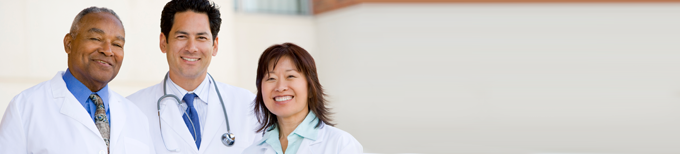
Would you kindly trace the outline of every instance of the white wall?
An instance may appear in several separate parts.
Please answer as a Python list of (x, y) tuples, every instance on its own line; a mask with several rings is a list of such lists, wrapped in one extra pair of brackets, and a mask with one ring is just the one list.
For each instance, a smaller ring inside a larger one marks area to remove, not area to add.
[(680, 57), (680, 3), (565, 4), (559, 3), (534, 4), (530, 3), (504, 4), (500, 3), (459, 3), (455, 4), (366, 4), (317, 15), (318, 57), (320, 75), (335, 107), (337, 127), (352, 133), (364, 146), (366, 152), (386, 152), (479, 154), (576, 153), (621, 153), (654, 154), (680, 153)]
[[(364, 146), (366, 152), (383, 153), (535, 154), (542, 153), (621, 153), (654, 154), (680, 153), (680, 92), (680, 27), (680, 3), (568, 4), (555, 3), (541, 4), (456, 3), (452, 4), (363, 4), (314, 16), (288, 16), (233, 13), (231, 0), (216, 1), (222, 8), (223, 23), (218, 54), (213, 60), (209, 70), (217, 80), (254, 91), (255, 70), (260, 53), (274, 43), (294, 42), (309, 50), (316, 59), (322, 83), (329, 94), (337, 127), (353, 134)], [(112, 8), (121, 16), (126, 29), (125, 61), (120, 73), (109, 85), (124, 96), (159, 82), (167, 69), (165, 57), (158, 48), (160, 11), (167, 0), (88, 1), (80, 0), (61, 1), (27, 0), (23, 1), (0, 1), (0, 40), (3, 58), (0, 62), (0, 116), (12, 97), (27, 88), (50, 78), (67, 67), (62, 41), (74, 16), (83, 8), (94, 5)]]

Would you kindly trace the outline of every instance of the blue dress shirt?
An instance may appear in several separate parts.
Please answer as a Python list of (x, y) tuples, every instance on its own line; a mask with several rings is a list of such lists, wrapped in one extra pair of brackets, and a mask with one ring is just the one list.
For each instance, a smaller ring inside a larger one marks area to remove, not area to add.
[(93, 92), (82, 83), (73, 76), (68, 68), (62, 77), (66, 84), (67, 88), (74, 96), (90, 115), (93, 122), (95, 122), (94, 116), (96, 111), (96, 105), (89, 98), (90, 94), (95, 94), (99, 95), (103, 102), (106, 111), (106, 115), (108, 119), (109, 123), (109, 128), (111, 125), (110, 121), (109, 102), (109, 96), (108, 85), (107, 85), (99, 91)]

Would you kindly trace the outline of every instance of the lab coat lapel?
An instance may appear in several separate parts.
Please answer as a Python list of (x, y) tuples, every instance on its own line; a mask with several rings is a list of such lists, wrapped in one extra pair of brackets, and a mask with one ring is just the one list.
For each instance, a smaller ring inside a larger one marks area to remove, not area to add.
[(276, 154), (276, 152), (271, 145), (267, 144), (268, 143), (264, 143), (261, 145), (260, 146), (262, 153), (263, 154)]
[(315, 145), (319, 145), (317, 144), (322, 142), (322, 140), (320, 138), (315, 141), (310, 139), (306, 139), (306, 137), (302, 142), (299, 148), (298, 149), (297, 154), (309, 154), (313, 153), (311, 151), (314, 149)]
[[(221, 142), (217, 143), (210, 143), (215, 140), (215, 138), (219, 138), (217, 140), (221, 141), (222, 133), (218, 133), (218, 130), (221, 130), (221, 128), (226, 127), (224, 116), (221, 104), (218, 97), (217, 93), (214, 89), (214, 85), (212, 84), (208, 87), (210, 88), (209, 93), (208, 114), (206, 119), (205, 128), (203, 128), (202, 136), (202, 140), (201, 147), (207, 147), (211, 144), (222, 144)], [(203, 148), (198, 150), (202, 153), (203, 149), (207, 149), (208, 148)], [(226, 128), (224, 128), (224, 133), (226, 133)]]
[(110, 130), (111, 130), (110, 135), (110, 143), (112, 146), (118, 143), (118, 139), (119, 140), (123, 130), (122, 128), (126, 128), (126, 115), (127, 115), (124, 111), (126, 110), (125, 106), (123, 106), (122, 100), (120, 100), (119, 96), (115, 94), (111, 91), (109, 91), (109, 97), (110, 95), (109, 104), (109, 110), (111, 117), (110, 116), (111, 121)]
[[(52, 102), (57, 103), (61, 102), (60, 112), (65, 115), (73, 119), (87, 128), (95, 135), (102, 139), (101, 135), (95, 125), (93, 120), (85, 109), (78, 101), (70, 92), (67, 88), (65, 83), (62, 78), (63, 72), (59, 72), (50, 82), (51, 84), (51, 89), (53, 96)], [(47, 103), (52, 103), (50, 102), (44, 102)]]
[(315, 146), (322, 142), (323, 142), (324, 138), (325, 126), (324, 126), (316, 133), (318, 133), (317, 137), (318, 136), (316, 140), (313, 140), (305, 138), (298, 149), (297, 154), (311, 154), (313, 149), (315, 149)]
[[(183, 113), (179, 111), (178, 104), (174, 98), (165, 98), (161, 103), (161, 117), (162, 125), (163, 129), (168, 129), (165, 127), (169, 127), (173, 130), (172, 132), (178, 136), (184, 141), (186, 145), (188, 145), (193, 148), (191, 151), (197, 152), (197, 148), (194, 141), (192, 136), (184, 121), (182, 117)], [(188, 149), (181, 149), (183, 150), (190, 150)], [(166, 134), (166, 131), (162, 132)], [(170, 131), (167, 132), (170, 133)], [(182, 152), (188, 152), (184, 151)], [(172, 142), (174, 141), (169, 141)]]

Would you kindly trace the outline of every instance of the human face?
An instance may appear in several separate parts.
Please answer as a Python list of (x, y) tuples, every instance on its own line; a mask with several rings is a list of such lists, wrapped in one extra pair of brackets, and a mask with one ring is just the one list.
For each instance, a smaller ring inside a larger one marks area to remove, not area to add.
[(83, 16), (78, 24), (79, 29), (76, 32), (76, 36), (72, 38), (71, 34), (66, 34), (64, 41), (64, 46), (65, 50), (68, 55), (68, 67), (73, 76), (81, 82), (92, 91), (98, 91), (116, 76), (122, 65), (124, 55), (125, 33), (122, 23), (112, 14), (103, 12), (91, 13)]
[(262, 80), (261, 88), (264, 102), (266, 107), (279, 118), (298, 117), (295, 119), (303, 119), (308, 112), (308, 87), (306, 78), (296, 67), (290, 57), (281, 57), (275, 67), (274, 69), (272, 64), (268, 67), (269, 73)]
[(166, 41), (165, 35), (161, 32), (160, 41), (160, 47), (163, 53), (166, 53), (170, 71), (169, 70), (170, 76), (174, 81), (178, 78), (185, 79), (198, 79), (202, 80), (205, 76), (212, 56), (216, 56), (218, 47), (217, 38), (213, 41), (208, 16), (204, 13), (198, 13), (191, 11), (175, 13), (173, 26)]

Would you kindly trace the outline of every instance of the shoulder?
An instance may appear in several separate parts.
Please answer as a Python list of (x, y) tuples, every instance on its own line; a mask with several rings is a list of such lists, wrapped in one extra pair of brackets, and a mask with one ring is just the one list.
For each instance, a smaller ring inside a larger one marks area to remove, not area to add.
[[(23, 106), (28, 104), (26, 103), (35, 103), (44, 102), (42, 101), (38, 101), (40, 100), (53, 97), (50, 81), (45, 81), (24, 90), (14, 97), (11, 102), (15, 105)], [(40, 97), (35, 97), (38, 96)]]
[(336, 128), (335, 127), (323, 124), (323, 127), (321, 128), (319, 132), (321, 137), (325, 141), (327, 145), (336, 145), (336, 147), (342, 148), (337, 150), (348, 152), (356, 151), (363, 152), (363, 148), (361, 144), (349, 133), (340, 129)]
[(252, 99), (254, 99), (255, 95), (251, 92), (249, 90), (224, 83), (221, 82), (217, 82), (217, 85), (221, 94), (224, 95), (236, 96), (235, 97), (235, 98)]
[(323, 138), (330, 139), (335, 139), (352, 140), (356, 140), (352, 135), (347, 132), (340, 129), (336, 128), (335, 127), (323, 124), (321, 130), (318, 132), (323, 134), (319, 134), (325, 137)]
[(152, 99), (156, 97), (153, 97), (149, 94), (154, 94), (158, 91), (159, 94), (161, 94), (160, 90), (159, 90), (161, 83), (158, 83), (158, 84), (142, 89), (126, 97), (128, 99), (133, 102), (137, 102), (146, 99)]
[(163, 95), (161, 84), (162, 83), (158, 83), (158, 84), (148, 87), (145, 88), (134, 93), (129, 96), (125, 97), (126, 98), (134, 104), (140, 107), (141, 108), (145, 108), (145, 107), (150, 105), (154, 106), (156, 105), (155, 103), (158, 98)]
[(143, 112), (139, 109), (140, 108), (133, 103), (133, 102), (114, 91), (110, 91), (110, 93), (111, 97), (116, 99), (120, 101), (120, 103), (124, 106), (126, 114), (137, 116), (144, 116)]
[(136, 105), (141, 111), (145, 113), (149, 116), (153, 115), (156, 110), (157, 104), (156, 105), (157, 99), (161, 97), (162, 95), (162, 87), (159, 86), (162, 84), (158, 84), (151, 86), (138, 91), (124, 98), (132, 104)]

